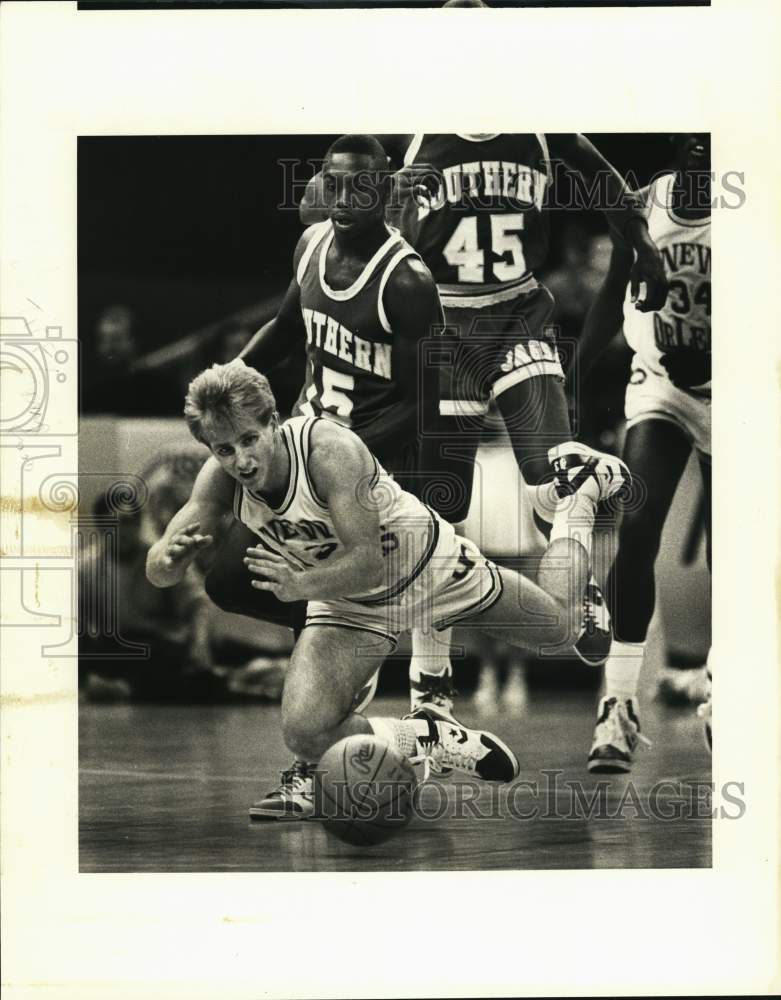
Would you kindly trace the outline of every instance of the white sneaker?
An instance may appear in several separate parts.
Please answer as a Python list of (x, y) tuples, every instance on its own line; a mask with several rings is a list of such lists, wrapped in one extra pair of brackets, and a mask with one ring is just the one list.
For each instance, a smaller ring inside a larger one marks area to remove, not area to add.
[(296, 759), (290, 768), (282, 773), (281, 783), (261, 800), (250, 807), (249, 812), (251, 820), (307, 820), (314, 814), (314, 798), (313, 779), (309, 772), (309, 765), (302, 761)]
[(625, 773), (630, 771), (634, 752), (639, 741), (650, 747), (650, 742), (640, 731), (640, 722), (632, 699), (620, 700), (614, 697), (603, 697), (600, 702), (598, 713), (598, 719), (587, 764), (589, 771), (597, 773)]
[(601, 591), (592, 574), (586, 587), (583, 599), (583, 613), (581, 633), (573, 648), (581, 661), (590, 666), (599, 666), (605, 663), (610, 652), (613, 637), (611, 619)]
[(424, 781), (428, 776), (429, 771), (439, 774), (445, 769), (456, 770), (487, 781), (510, 782), (519, 775), (519, 765), (517, 759), (510, 749), (495, 735), (486, 731), (468, 729), (446, 712), (432, 705), (424, 705), (407, 718), (417, 720), (424, 720), (428, 723), (429, 731), (426, 737), (416, 737), (421, 751), (410, 763), (424, 763)]
[(621, 491), (627, 491), (631, 485), (631, 474), (626, 464), (614, 455), (600, 452), (578, 442), (570, 441), (548, 450), (548, 459), (554, 471), (554, 485), (557, 496), (561, 499), (582, 491), (596, 502), (603, 502)]

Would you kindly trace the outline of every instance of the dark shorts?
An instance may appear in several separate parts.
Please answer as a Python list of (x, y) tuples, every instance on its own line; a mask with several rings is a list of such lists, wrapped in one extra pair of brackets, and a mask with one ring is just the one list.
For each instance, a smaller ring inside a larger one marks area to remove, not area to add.
[(563, 379), (563, 372), (556, 345), (556, 330), (548, 323), (554, 307), (554, 300), (547, 288), (540, 284), (536, 289), (507, 302), (476, 308), (446, 308), (443, 341), (436, 362), (439, 372), (440, 416), (478, 416), (487, 413), (491, 397), (495, 398), (512, 386), (536, 376), (547, 375)]

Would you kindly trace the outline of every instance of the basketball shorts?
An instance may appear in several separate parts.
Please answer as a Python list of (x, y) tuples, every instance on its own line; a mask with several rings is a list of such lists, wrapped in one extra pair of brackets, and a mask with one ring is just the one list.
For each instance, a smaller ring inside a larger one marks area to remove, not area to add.
[(625, 413), (628, 429), (644, 420), (655, 419), (669, 421), (680, 428), (697, 451), (707, 456), (711, 455), (711, 400), (709, 396), (688, 392), (675, 387), (667, 377), (653, 372), (635, 355), (632, 362), (631, 374), (625, 397)]
[(564, 376), (556, 344), (556, 330), (547, 324), (554, 308), (554, 297), (544, 285), (509, 301), (480, 307), (444, 307), (445, 327), (443, 335), (449, 342), (447, 350), (438, 355), (440, 416), (480, 416), (487, 413), (490, 399), (529, 378), (546, 375), (563, 380)]
[(482, 554), (474, 543), (458, 535), (450, 524), (436, 517), (438, 535), (432, 554), (418, 574), (400, 594), (387, 603), (375, 605), (344, 599), (328, 601), (308, 601), (306, 625), (335, 625), (387, 639), (395, 646), (399, 635), (414, 628), (442, 630), (470, 619), (491, 607), (501, 596), (503, 586), (499, 569)]

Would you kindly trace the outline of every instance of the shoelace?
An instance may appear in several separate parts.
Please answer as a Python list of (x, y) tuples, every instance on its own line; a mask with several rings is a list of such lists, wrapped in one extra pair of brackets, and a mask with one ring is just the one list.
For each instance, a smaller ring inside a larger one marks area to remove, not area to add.
[(310, 776), (309, 774), (308, 767), (304, 762), (296, 761), (290, 769), (282, 772), (280, 785), (276, 792), (281, 794), (288, 790), (294, 792), (303, 791)]
[[(466, 753), (446, 750), (441, 740), (433, 741), (420, 736), (417, 741), (425, 747), (424, 752), (409, 758), (411, 765), (422, 763), (424, 768), (423, 781), (428, 780), (432, 770), (436, 773), (440, 773), (444, 769), (456, 768), (474, 774), (477, 768), (477, 757)], [(446, 757), (444, 763), (440, 758)]]
[[(615, 710), (617, 711), (620, 725), (629, 746), (631, 746), (633, 739), (647, 747), (651, 747), (652, 743), (640, 730), (638, 723), (633, 723), (630, 719), (626, 707), (617, 702)], [(633, 733), (632, 726), (636, 727)]]

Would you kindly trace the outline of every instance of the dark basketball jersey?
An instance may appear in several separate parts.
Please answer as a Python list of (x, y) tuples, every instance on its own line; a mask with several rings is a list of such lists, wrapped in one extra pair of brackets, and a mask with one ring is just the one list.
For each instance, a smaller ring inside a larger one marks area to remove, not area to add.
[(388, 228), (388, 237), (350, 288), (337, 291), (329, 287), (326, 277), (326, 257), (334, 236), (331, 221), (317, 224), (296, 270), (307, 340), (307, 371), (306, 382), (294, 411), (303, 415), (329, 418), (351, 428), (360, 436), (363, 429), (404, 397), (399, 385), (415, 374), (397, 370), (394, 352), (394, 334), (383, 305), (383, 293), (390, 275), (400, 262), (410, 256), (421, 259), (395, 229)]
[(418, 210), (419, 233), (415, 246), (436, 279), (444, 307), (478, 307), (504, 302), (536, 287), (532, 271), (541, 265), (547, 252), (548, 230), (543, 204), (551, 173), (544, 134), (501, 134), (491, 135), (417, 134), (405, 154), (404, 165), (429, 164), (441, 175), (436, 192)]

